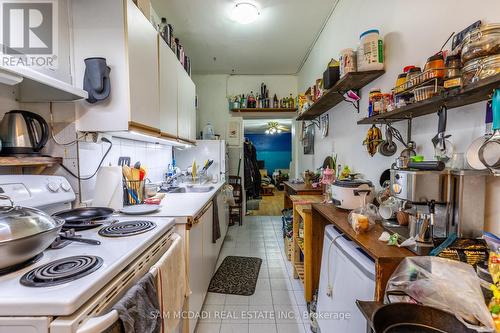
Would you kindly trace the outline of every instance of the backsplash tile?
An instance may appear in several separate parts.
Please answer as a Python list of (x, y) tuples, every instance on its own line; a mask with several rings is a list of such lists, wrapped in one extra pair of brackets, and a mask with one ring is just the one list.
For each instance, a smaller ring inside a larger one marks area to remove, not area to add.
[[(149, 143), (127, 139), (112, 137), (113, 146), (103, 162), (102, 166), (117, 165), (120, 156), (126, 156), (131, 158), (131, 167), (138, 161), (147, 169), (147, 178), (154, 182), (159, 182), (164, 180), (164, 176), (167, 170), (168, 166), (172, 161), (172, 147), (165, 145)], [(85, 142), (79, 142), (78, 147), (80, 166), (80, 174), (83, 176), (91, 175), (96, 169), (101, 159), (109, 148), (109, 144), (105, 143), (98, 144)], [(85, 202), (92, 200), (95, 183), (95, 177), (89, 180), (81, 181), (81, 201)]]

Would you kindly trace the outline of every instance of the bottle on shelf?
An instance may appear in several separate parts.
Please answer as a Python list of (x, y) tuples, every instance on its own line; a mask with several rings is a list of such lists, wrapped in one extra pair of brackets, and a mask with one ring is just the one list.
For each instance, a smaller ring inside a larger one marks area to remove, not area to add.
[(250, 95), (248, 97), (248, 102), (247, 100), (248, 106), (248, 108), (255, 108), (256, 104), (255, 102), (255, 98), (253, 94), (253, 91), (251, 91)]
[(276, 94), (274, 94), (273, 101), (273, 106), (271, 107), (275, 108), (278, 108), (279, 106), (279, 102)]
[(244, 94), (241, 95), (240, 106), (242, 108), (246, 108), (248, 107), (247, 102), (247, 100)]
[(289, 101), (289, 108), (295, 108), (295, 101), (292, 95), (293, 94), (290, 94)]
[(158, 26), (158, 28), (160, 35), (163, 39), (163, 40), (167, 41), (166, 34), (168, 27), (167, 21), (165, 17), (163, 17), (161, 18), (161, 22)]

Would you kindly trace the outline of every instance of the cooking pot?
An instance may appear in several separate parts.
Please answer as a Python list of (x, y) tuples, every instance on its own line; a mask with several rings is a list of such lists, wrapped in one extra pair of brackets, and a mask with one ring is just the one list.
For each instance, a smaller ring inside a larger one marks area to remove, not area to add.
[(360, 179), (348, 179), (346, 180), (336, 180), (332, 185), (332, 197), (334, 205), (339, 208), (351, 210), (372, 202), (374, 198), (374, 193), (375, 189), (371, 181)]
[(0, 199), (11, 201), (11, 206), (0, 206), (0, 269), (12, 266), (28, 260), (34, 257), (45, 250), (56, 238), (64, 223), (64, 220), (51, 216), (37, 209), (24, 207), (14, 206), (12, 201), (8, 196), (0, 195)]

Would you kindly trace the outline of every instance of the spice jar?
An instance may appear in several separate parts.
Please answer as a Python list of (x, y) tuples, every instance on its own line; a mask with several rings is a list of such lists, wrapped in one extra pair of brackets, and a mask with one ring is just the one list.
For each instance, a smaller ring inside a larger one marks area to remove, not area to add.
[(430, 79), (438, 77), (439, 78), (443, 78), (444, 76), (444, 67), (445, 67), (443, 54), (444, 53), (440, 52), (428, 58), (423, 71), (429, 73), (429, 76), (424, 78), (424, 80)]
[(465, 63), (477, 58), (491, 55), (500, 54), (500, 24), (496, 24), (491, 24), (483, 25), (469, 32), (464, 38), (462, 50), (462, 62)]
[(466, 63), (462, 69), (462, 76), (463, 84), (466, 85), (496, 75), (500, 73), (500, 54), (496, 55), (474, 59)]
[(446, 67), (444, 79), (449, 79), (457, 77), (461, 75), (460, 69), (461, 67), (461, 58), (459, 54), (454, 54), (456, 55), (451, 55), (446, 58), (446, 63), (445, 65)]
[(407, 73), (402, 73), (398, 75), (395, 86), (395, 92), (396, 94), (401, 92), (404, 90), (404, 86), (403, 86), (407, 81), (406, 82)]
[(407, 88), (410, 88), (421, 83), (420, 80), (421, 68), (419, 67), (413, 67), (408, 70), (406, 79), (407, 83), (408, 83)]

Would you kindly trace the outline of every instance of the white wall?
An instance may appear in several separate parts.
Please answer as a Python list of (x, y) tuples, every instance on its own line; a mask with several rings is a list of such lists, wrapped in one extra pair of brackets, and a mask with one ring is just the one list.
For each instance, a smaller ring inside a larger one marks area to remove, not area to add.
[[(453, 31), (459, 31), (479, 19), (488, 22), (500, 22), (500, 2), (496, 0), (481, 0), (481, 6), (471, 7), (471, 2), (463, 0), (444, 0), (438, 1), (428, 0), (414, 1), (388, 0), (380, 1), (358, 0), (340, 0), (338, 5), (298, 76), (299, 91), (303, 92), (322, 74), (331, 58), (338, 58), (339, 51), (344, 48), (357, 46), (359, 34), (371, 28), (378, 28), (384, 37), (386, 60), (386, 74), (361, 90), (361, 111), (358, 115), (352, 107), (343, 102), (330, 111), (330, 134), (324, 140), (316, 136), (315, 155), (302, 156), (298, 161), (299, 170), (321, 166), (324, 158), (334, 151), (338, 154), (340, 163), (349, 165), (352, 169), (377, 183), (382, 171), (390, 167), (394, 157), (386, 158), (377, 154), (372, 159), (361, 145), (369, 126), (357, 126), (356, 122), (367, 115), (367, 98), (369, 90), (376, 87), (388, 91), (393, 87), (397, 76), (405, 65), (423, 65), (428, 57), (437, 51)], [(457, 152), (464, 152), (470, 142), (484, 132), (485, 102), (450, 110), (448, 116), (448, 130)], [(418, 153), (422, 154), (428, 159), (433, 159), (433, 148), (431, 141), (437, 130), (437, 115), (430, 115), (414, 120), (413, 125), (413, 138), (418, 146)], [(490, 178), (488, 192), (490, 200), (487, 204), (487, 224), (490, 230), (500, 233), (500, 209), (491, 204), (500, 200), (500, 177)], [(397, 124), (402, 133), (406, 133), (406, 124)]]
[(242, 94), (248, 94), (251, 90), (255, 94), (259, 92), (261, 83), (264, 82), (267, 86), (272, 97), (276, 93), (279, 98), (289, 96), (290, 92), (294, 97), (297, 93), (297, 77), (292, 75), (214, 75), (193, 75), (193, 80), (196, 85), (196, 91), (198, 98), (197, 120), (198, 124), (198, 135), (209, 120), (214, 127), (215, 133), (221, 135), (221, 139), (225, 139), (226, 131), (227, 121), (231, 116), (229, 109), (227, 97)]

